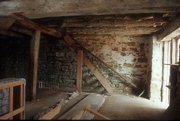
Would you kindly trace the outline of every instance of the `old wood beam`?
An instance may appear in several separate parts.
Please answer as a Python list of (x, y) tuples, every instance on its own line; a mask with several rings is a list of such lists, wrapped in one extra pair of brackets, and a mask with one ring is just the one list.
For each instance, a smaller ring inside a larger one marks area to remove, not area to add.
[(161, 31), (157, 33), (154, 34), (157, 36), (158, 41), (168, 41), (177, 36), (180, 34), (180, 15), (178, 16), (174, 19), (174, 20), (169, 23), (164, 27), (163, 31)]
[(136, 1), (128, 0), (99, 0), (97, 3), (97, 0), (48, 0), (50, 1), (40, 0), (26, 1), (18, 0), (14, 1), (10, 0), (5, 0), (0, 2), (0, 15), (3, 16), (7, 16), (14, 12), (15, 11), (20, 11), (25, 13), (28, 17), (35, 18), (51, 17), (64, 16), (70, 16), (91, 15), (100, 15), (119, 14), (123, 14), (154, 13), (166, 13), (179, 12), (180, 10), (180, 4), (179, 0), (140, 0)]
[(83, 50), (78, 50), (77, 55), (77, 79), (76, 86), (78, 91), (81, 92), (82, 92), (82, 77), (83, 63)]
[(113, 89), (111, 84), (103, 75), (96, 66), (92, 63), (90, 61), (85, 55), (84, 58), (83, 63), (84, 61), (84, 63), (91, 71), (96, 77), (102, 85), (107, 91), (109, 93), (113, 93)]
[(28, 29), (23, 27), (17, 26), (13, 26), (9, 29), (15, 32), (22, 33), (24, 35), (33, 36), (34, 34), (33, 30)]
[[(75, 45), (76, 41), (75, 43), (75, 40), (74, 40), (67, 34), (63, 36), (64, 39), (68, 45), (69, 46), (71, 47)], [(75, 49), (75, 48), (74, 47), (74, 49)]]
[(94, 110), (89, 108), (85, 108), (84, 110), (91, 113), (97, 117), (101, 120), (111, 120), (109, 118), (105, 116)]
[(62, 34), (54, 29), (48, 28), (44, 26), (38, 24), (32, 21), (28, 18), (24, 16), (20, 13), (14, 13), (15, 17), (17, 18), (17, 22), (16, 23), (26, 26), (26, 27), (34, 29), (46, 34), (59, 38), (63, 35)]
[(3, 22), (0, 22), (0, 28), (3, 29), (7, 30), (15, 23), (16, 19), (14, 18), (8, 18), (1, 20)]
[(73, 35), (82, 35), (97, 34), (95, 33), (102, 34), (108, 34), (115, 35), (113, 34), (119, 35), (117, 34), (122, 35), (137, 35), (142, 34), (140, 35), (145, 34), (151, 34), (151, 33), (159, 31), (162, 28), (160, 27), (144, 27), (140, 26), (142, 27), (132, 27), (128, 28), (124, 27), (108, 27), (110, 28), (102, 27), (98, 27), (84, 28), (76, 27), (66, 28), (67, 32), (72, 34)]
[(32, 101), (33, 100), (37, 99), (36, 98), (37, 85), (38, 81), (38, 59), (39, 55), (40, 39), (41, 33), (40, 31), (36, 31), (34, 37), (31, 42), (31, 57), (32, 73), (32, 77), (29, 77), (32, 79), (28, 81), (32, 84), (28, 85), (33, 87), (31, 89), (32, 94), (31, 92)]
[(106, 28), (110, 27), (109, 28), (115, 27), (114, 28), (122, 27), (126, 26), (128, 28), (139, 26), (144, 27), (162, 26), (163, 24), (167, 23), (167, 21), (161, 20), (156, 21), (154, 20), (144, 20), (140, 21), (136, 20), (117, 20), (119, 19), (115, 20), (117, 19), (111, 20), (103, 20), (103, 19), (98, 21), (98, 20), (91, 19), (93, 20), (89, 21), (89, 22), (84, 20), (83, 22), (64, 22), (61, 27), (80, 27), (84, 28), (83, 27), (87, 28), (98, 27), (108, 27)]

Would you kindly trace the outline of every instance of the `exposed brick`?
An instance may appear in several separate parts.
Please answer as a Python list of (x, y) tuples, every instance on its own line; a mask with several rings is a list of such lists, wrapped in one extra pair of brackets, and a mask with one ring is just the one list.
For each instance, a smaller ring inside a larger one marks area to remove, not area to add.
[(144, 62), (148, 62), (148, 59), (146, 58), (138, 58), (138, 62), (143, 63)]
[(129, 49), (135, 52), (138, 52), (138, 49), (136, 48), (131, 48)]
[(123, 47), (122, 50), (122, 51), (126, 51), (127, 49)]
[(142, 68), (142, 66), (140, 65), (135, 65), (135, 68)]
[(116, 47), (111, 50), (115, 51), (118, 51), (118, 48)]
[(127, 45), (130, 46), (135, 46), (137, 44), (134, 42), (128, 42)]
[(126, 56), (126, 54), (122, 52), (121, 53), (122, 56)]

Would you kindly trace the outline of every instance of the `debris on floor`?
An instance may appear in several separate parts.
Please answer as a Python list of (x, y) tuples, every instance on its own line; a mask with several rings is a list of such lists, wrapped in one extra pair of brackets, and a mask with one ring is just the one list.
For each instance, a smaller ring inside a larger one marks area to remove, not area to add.
[(35, 115), (33, 119), (40, 120), (38, 119), (43, 120), (48, 120), (53, 119), (56, 115), (60, 113), (61, 107), (64, 105), (70, 100), (78, 96), (80, 94), (76, 92), (72, 92), (74, 93), (68, 93), (68, 97), (65, 99), (59, 98), (58, 102), (54, 105), (50, 106), (48, 109), (44, 110), (36, 115)]

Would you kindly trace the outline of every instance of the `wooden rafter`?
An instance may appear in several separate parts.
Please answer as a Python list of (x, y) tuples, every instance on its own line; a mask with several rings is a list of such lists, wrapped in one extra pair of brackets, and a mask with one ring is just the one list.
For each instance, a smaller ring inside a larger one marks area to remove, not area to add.
[(77, 81), (76, 86), (78, 91), (81, 92), (82, 92), (82, 77), (83, 63), (83, 51), (82, 50), (78, 50), (77, 55)]
[(21, 24), (29, 28), (30, 28), (41, 31), (43, 33), (51, 35), (55, 37), (56, 37), (60, 38), (62, 35), (62, 34), (54, 29), (48, 28), (44, 26), (38, 24), (34, 22), (28, 18), (24, 16), (20, 13), (14, 13), (14, 14), (17, 19), (16, 23)]
[(3, 21), (0, 25), (0, 28), (7, 30), (15, 23), (16, 19), (14, 18), (8, 18), (4, 20)]
[(84, 57), (84, 62), (83, 60), (84, 63), (91, 71), (96, 77), (102, 85), (107, 91), (107, 92), (112, 93), (113, 93), (113, 89), (111, 83), (106, 79), (95, 65), (89, 61), (89, 60), (85, 55)]

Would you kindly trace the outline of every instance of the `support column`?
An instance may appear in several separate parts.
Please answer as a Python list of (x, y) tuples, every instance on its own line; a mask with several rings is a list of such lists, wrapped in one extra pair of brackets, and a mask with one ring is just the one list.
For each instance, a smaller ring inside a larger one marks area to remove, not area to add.
[(162, 54), (163, 56), (162, 51), (162, 43), (164, 42), (160, 41), (157, 41), (157, 37), (155, 36), (153, 36), (152, 39), (152, 53), (151, 68), (151, 74), (150, 89), (150, 99), (156, 101), (161, 101), (161, 95), (162, 79)]
[(33, 80), (29, 80), (31, 84), (28, 86), (32, 86), (31, 90), (32, 94), (32, 100), (35, 100), (36, 98), (37, 85), (38, 81), (37, 82), (38, 76), (38, 62), (39, 52), (40, 40), (41, 32), (37, 30), (36, 31), (34, 37), (31, 42), (31, 63), (32, 73), (32, 77), (29, 77)]
[(82, 92), (82, 77), (83, 63), (83, 50), (78, 50), (77, 55), (77, 78), (76, 87), (78, 91), (78, 92)]

